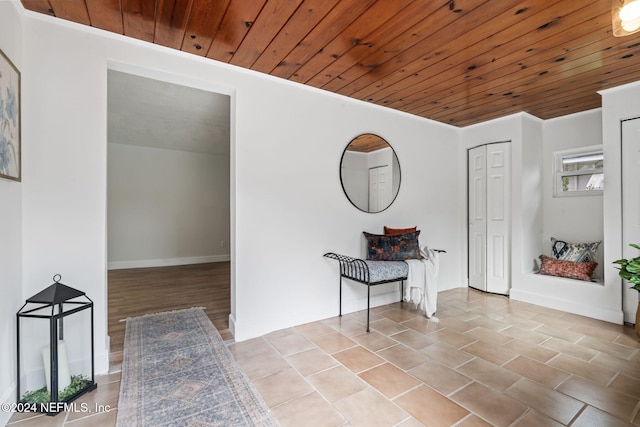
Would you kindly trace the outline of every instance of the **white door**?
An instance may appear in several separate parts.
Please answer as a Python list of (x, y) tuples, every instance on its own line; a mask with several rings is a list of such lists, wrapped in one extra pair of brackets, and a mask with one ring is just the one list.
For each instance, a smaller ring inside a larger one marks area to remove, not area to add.
[[(629, 243), (635, 243), (640, 245), (640, 187), (637, 183), (640, 183), (640, 119), (635, 119), (622, 122), (622, 200), (623, 218), (622, 222), (623, 234), (623, 258), (634, 258), (640, 255), (640, 251), (628, 246)], [(623, 303), (624, 321), (634, 323), (639, 293), (629, 288), (629, 284), (625, 282), (623, 293)]]
[(391, 188), (391, 179), (388, 165), (371, 168), (369, 171), (369, 212), (378, 212), (386, 208), (390, 204)]
[(510, 167), (510, 144), (506, 143), (488, 144), (486, 153), (487, 165), (487, 212), (486, 216), (487, 220), (486, 288), (488, 292), (503, 294), (508, 294), (510, 285), (510, 184), (511, 180)]
[(487, 229), (486, 222), (486, 146), (480, 146), (468, 151), (468, 204), (469, 234), (468, 238), (469, 252), (469, 286), (486, 292), (486, 233)]
[(508, 295), (510, 286), (510, 183), (511, 179), (510, 160), (510, 143), (495, 143), (474, 148), (468, 151), (468, 209), (469, 229), (468, 233), (469, 259), (469, 286), (483, 291)]

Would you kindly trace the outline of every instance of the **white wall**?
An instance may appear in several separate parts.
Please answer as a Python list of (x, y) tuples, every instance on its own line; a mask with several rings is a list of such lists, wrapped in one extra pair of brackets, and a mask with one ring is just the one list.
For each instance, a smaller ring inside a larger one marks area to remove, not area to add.
[[(418, 225), (422, 230), (421, 241), (451, 252), (443, 259), (441, 289), (459, 286), (460, 280), (457, 216), (459, 207), (452, 196), (457, 189), (459, 175), (449, 173), (457, 168), (457, 129), (384, 109), (367, 106), (352, 100), (283, 84), (254, 87), (263, 94), (248, 101), (249, 92), (237, 90), (238, 124), (251, 122), (252, 126), (238, 126), (236, 149), (237, 180), (236, 203), (236, 244), (237, 338), (242, 339), (295, 324), (335, 316), (338, 308), (337, 265), (321, 255), (329, 251), (362, 256), (363, 230), (380, 233), (384, 225)], [(395, 148), (402, 171), (402, 182), (398, 197), (390, 208), (379, 214), (366, 214), (355, 209), (341, 191), (338, 165), (345, 146), (356, 136), (366, 132), (376, 133), (386, 139)], [(366, 307), (366, 292), (362, 285), (350, 283), (344, 293), (344, 311), (348, 312)], [(387, 292), (373, 298), (373, 305), (399, 300), (399, 292), (391, 286), (380, 286), (376, 293)], [(266, 114), (277, 97), (280, 101), (276, 115)], [(249, 144), (260, 139), (270, 141), (266, 144)], [(273, 157), (274, 150), (287, 156)]]
[[(274, 330), (337, 315), (338, 294), (336, 265), (321, 256), (328, 250), (361, 256), (362, 231), (381, 232), (384, 225), (421, 227), (423, 243), (448, 250), (441, 263), (440, 289), (454, 288), (461, 284), (460, 211), (455, 195), (459, 187), (458, 160), (458, 129), (209, 60), (25, 11), (24, 28), (24, 102), (30, 125), (26, 130), (24, 200), (23, 208), (24, 288), (27, 295), (39, 291), (55, 272), (62, 273), (70, 285), (85, 291), (96, 302), (96, 337), (97, 373), (107, 371), (106, 306), (106, 211), (107, 181), (106, 102), (107, 68), (112, 64), (144, 70), (147, 76), (170, 76), (174, 83), (201, 86), (219, 86), (232, 96), (231, 197), (232, 320), (237, 340), (244, 340)], [(355, 209), (342, 193), (338, 166), (344, 148), (358, 133), (376, 132), (390, 142), (398, 155), (403, 175), (399, 195), (393, 206), (380, 214), (366, 214)], [(345, 292), (345, 312), (366, 307), (366, 289), (360, 284), (349, 284)], [(399, 299), (398, 288), (382, 288), (372, 301), (374, 306)]]
[(108, 146), (108, 195), (108, 268), (133, 268), (221, 261), (229, 260), (230, 218), (230, 181), (229, 156), (145, 147), (110, 142)]
[(542, 189), (544, 185), (542, 152), (543, 138), (543, 121), (528, 115), (522, 115), (521, 143), (516, 151), (518, 168), (522, 171), (515, 179), (514, 185), (519, 189), (519, 193), (514, 194), (518, 202), (518, 217), (514, 224), (520, 237), (519, 243), (514, 249), (514, 257), (516, 261), (513, 278), (516, 289), (522, 282), (523, 274), (528, 275), (532, 271), (534, 264), (540, 254), (544, 252), (541, 238), (544, 229), (543, 214), (544, 202)]
[(596, 145), (602, 145), (602, 116), (600, 108), (545, 121), (544, 126), (543, 157), (543, 217), (544, 229), (542, 237), (543, 241), (544, 254), (551, 255), (551, 237), (570, 242), (592, 242), (603, 241), (599, 248), (597, 263), (599, 263), (595, 273), (597, 278), (603, 278), (604, 245), (603, 204), (603, 198), (602, 194), (576, 197), (553, 197), (554, 189), (554, 152)]
[[(639, 293), (623, 285), (613, 264), (614, 261), (623, 257), (622, 249), (633, 241), (622, 241), (622, 179), (621, 172), (622, 168), (621, 159), (622, 146), (621, 133), (621, 121), (628, 119), (640, 117), (640, 83), (637, 82), (601, 92), (602, 97), (603, 133), (603, 142), (605, 154), (605, 181), (606, 189), (603, 197), (604, 205), (604, 237), (606, 244), (604, 256), (605, 278), (605, 286), (613, 292), (623, 295), (623, 303), (624, 321), (634, 323)], [(634, 187), (638, 183), (631, 183)], [(636, 241), (640, 239), (638, 235)]]
[[(4, 179), (0, 179), (0, 233), (2, 244), (0, 244), (0, 309), (0, 402), (15, 402), (16, 360), (15, 356), (16, 336), (15, 332), (16, 328), (15, 314), (23, 303), (22, 282), (22, 203), (23, 187), (22, 183)], [(23, 68), (22, 55), (22, 19), (16, 6), (9, 2), (0, 2), (0, 49), (21, 72)], [(11, 416), (11, 412), (3, 411), (0, 414), (0, 425), (4, 425)], [(24, 130), (28, 123), (23, 116), (22, 129)]]

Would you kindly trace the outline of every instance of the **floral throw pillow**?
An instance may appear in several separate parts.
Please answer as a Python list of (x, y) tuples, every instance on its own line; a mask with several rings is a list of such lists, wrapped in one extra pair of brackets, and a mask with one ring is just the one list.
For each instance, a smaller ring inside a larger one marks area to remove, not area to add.
[(409, 259), (419, 259), (420, 255), (418, 237), (421, 231), (390, 235), (380, 235), (363, 232), (367, 240), (367, 259), (381, 261), (401, 261)]
[(585, 243), (571, 243), (553, 238), (551, 236), (552, 246), (552, 251), (554, 259), (579, 262), (597, 262), (598, 248), (601, 242)]
[(587, 281), (591, 281), (593, 273), (598, 264), (597, 262), (579, 262), (562, 260), (558, 260), (554, 258), (543, 255), (540, 255), (541, 264), (539, 274), (568, 278)]

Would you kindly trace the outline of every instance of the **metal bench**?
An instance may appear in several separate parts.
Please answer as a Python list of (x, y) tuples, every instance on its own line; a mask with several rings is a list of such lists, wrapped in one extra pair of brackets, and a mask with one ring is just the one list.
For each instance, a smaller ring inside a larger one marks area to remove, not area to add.
[(342, 278), (346, 278), (367, 285), (367, 322), (366, 331), (370, 333), (370, 290), (372, 286), (401, 281), (401, 294), (400, 303), (403, 299), (404, 287), (404, 282), (407, 278), (409, 267), (407, 263), (403, 261), (379, 261), (365, 260), (329, 252), (323, 255), (325, 257), (339, 261), (340, 271), (340, 303), (339, 316), (342, 316)]

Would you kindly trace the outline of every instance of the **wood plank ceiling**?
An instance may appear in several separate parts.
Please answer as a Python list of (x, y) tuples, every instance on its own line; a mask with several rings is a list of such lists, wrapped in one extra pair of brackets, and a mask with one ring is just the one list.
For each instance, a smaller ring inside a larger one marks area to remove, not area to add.
[(227, 0), (20, 0), (26, 9), (91, 26), (279, 77), (456, 126), (465, 126), (522, 111), (546, 119), (600, 107), (600, 90), (640, 80), (640, 33), (621, 38), (612, 37), (610, 0)]

